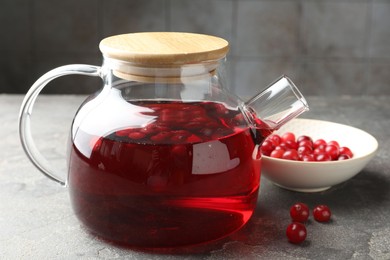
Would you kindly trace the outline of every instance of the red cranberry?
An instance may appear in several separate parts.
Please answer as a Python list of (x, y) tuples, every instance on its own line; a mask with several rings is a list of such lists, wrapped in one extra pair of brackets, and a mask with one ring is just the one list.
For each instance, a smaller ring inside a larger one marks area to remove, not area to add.
[(183, 142), (187, 140), (188, 135), (184, 135), (178, 134), (179, 135), (174, 135), (170, 137), (170, 139), (172, 142), (179, 143)]
[(326, 152), (330, 156), (332, 160), (336, 160), (338, 158), (339, 154), (339, 149), (336, 145), (328, 144), (327, 146), (326, 144), (325, 150), (325, 154)]
[(266, 139), (269, 140), (274, 144), (274, 146), (278, 146), (282, 141), (281, 137), (279, 135), (275, 134), (270, 136)]
[(120, 137), (127, 136), (129, 135), (127, 134), (129, 134), (131, 130), (130, 129), (126, 129), (124, 130), (119, 130), (115, 132), (115, 135)]
[(202, 140), (199, 136), (192, 134), (194, 135), (192, 135), (187, 138), (187, 142), (192, 143), (197, 143), (202, 141)]
[(282, 141), (279, 145), (278, 147), (279, 147), (285, 150), (289, 150), (290, 149), (287, 145), (286, 142)]
[(186, 141), (187, 139), (191, 134), (191, 133), (185, 130), (175, 130), (177, 131), (172, 131), (172, 136), (170, 138), (171, 141), (179, 143), (182, 142)]
[(353, 154), (351, 150), (347, 147), (340, 147), (339, 151), (340, 155), (343, 154), (348, 155), (351, 159), (353, 156)]
[(318, 146), (314, 148), (313, 153), (320, 153), (325, 151), (326, 145), (321, 144), (319, 145)]
[(235, 121), (235, 125), (245, 125), (245, 119), (243, 114), (239, 114), (237, 115), (232, 119)]
[(286, 230), (286, 234), (289, 241), (290, 242), (296, 244), (298, 244), (302, 242), (306, 239), (307, 233), (306, 228), (302, 223), (296, 222), (294, 222), (289, 225), (288, 226)]
[(298, 144), (298, 146), (308, 146), (312, 148), (313, 146), (313, 144), (311, 140), (304, 140), (297, 142)]
[(327, 222), (330, 220), (331, 216), (331, 212), (328, 206), (324, 205), (319, 205), (314, 208), (313, 213), (314, 219), (319, 222)]
[(187, 148), (185, 147), (187, 146), (181, 145), (177, 145), (172, 148), (172, 152), (175, 156), (182, 157), (186, 156), (188, 152)]
[(290, 207), (290, 215), (293, 221), (303, 223), (307, 221), (309, 216), (309, 208), (306, 204), (302, 203), (297, 203)]
[(284, 159), (297, 161), (299, 160), (299, 156), (297, 151), (295, 150), (288, 150), (284, 152), (282, 158)]
[(270, 157), (275, 158), (282, 158), (283, 154), (284, 154), (285, 150), (281, 149), (276, 149), (276, 148), (271, 152)]
[(161, 142), (166, 140), (172, 135), (171, 132), (159, 132), (161, 133), (157, 133), (157, 134), (152, 136), (151, 138), (150, 136), (150, 140), (158, 142)]
[[(161, 110), (159, 116), (159, 121), (170, 124), (168, 123), (175, 122), (178, 118), (181, 122), (180, 118), (181, 120), (183, 117), (182, 113), (179, 113), (172, 109), (168, 108), (165, 108)], [(181, 112), (180, 110), (179, 112)]]
[(341, 160), (347, 160), (351, 158), (352, 157), (350, 157), (346, 154), (340, 154), (338, 158), (336, 159), (340, 161)]
[(298, 150), (298, 145), (295, 141), (289, 140), (288, 140), (283, 143), (285, 143), (287, 148), (296, 150), (297, 148)]
[(266, 140), (262, 143), (261, 147), (261, 151), (264, 155), (269, 156), (274, 149), (275, 148), (272, 142), (268, 140)]
[(144, 133), (140, 132), (130, 132), (128, 135), (128, 137), (132, 139), (137, 140), (144, 138), (146, 135)]
[(190, 130), (202, 129), (200, 128), (204, 127), (204, 123), (199, 121), (192, 121), (187, 123), (183, 126), (187, 129)]
[[(206, 113), (205, 109), (203, 107), (197, 106), (191, 106), (191, 113), (193, 117), (204, 116)], [(223, 106), (222, 103), (221, 106)]]
[(306, 146), (300, 146), (297, 150), (298, 154), (302, 155), (307, 154), (311, 154), (312, 152), (312, 148), (310, 146), (304, 145)]
[(301, 161), (309, 162), (312, 161), (315, 161), (315, 158), (313, 154), (304, 154), (300, 157)]
[(216, 112), (217, 113), (222, 117), (229, 114), (229, 110), (227, 109), (225, 105), (221, 104), (217, 104), (219, 103), (215, 104), (215, 108)]
[(291, 132), (288, 132), (284, 133), (281, 137), (282, 141), (287, 142), (285, 141), (291, 140), (289, 141), (294, 141), (295, 143), (295, 135)]
[(311, 143), (313, 142), (311, 137), (310, 137), (306, 135), (301, 135), (303, 136), (299, 136), (297, 139), (298, 144), (299, 143), (303, 141), (307, 141)]
[(333, 140), (329, 142), (328, 141), (327, 145), (333, 145), (337, 147), (339, 150), (340, 146), (339, 143), (336, 141)]
[(315, 161), (321, 162), (326, 161), (331, 161), (332, 159), (330, 155), (326, 153), (318, 153), (320, 154), (315, 154)]
[(316, 140), (313, 144), (313, 147), (316, 148), (320, 146), (321, 145), (326, 145), (327, 144), (325, 140), (321, 139)]
[(281, 150), (285, 151), (285, 148), (279, 145), (280, 146), (277, 146), (273, 149), (276, 150)]
[(212, 136), (213, 132), (213, 129), (211, 128), (203, 128), (198, 131), (198, 132), (204, 136), (208, 136), (206, 137)]
[(140, 130), (140, 132), (147, 134), (147, 135), (152, 134), (153, 134), (164, 131), (168, 131), (171, 130), (167, 127), (162, 125), (150, 124)]

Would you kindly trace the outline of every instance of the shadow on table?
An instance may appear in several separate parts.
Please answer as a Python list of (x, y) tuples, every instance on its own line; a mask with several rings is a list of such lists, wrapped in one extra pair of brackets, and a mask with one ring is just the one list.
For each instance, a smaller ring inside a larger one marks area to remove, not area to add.
[[(347, 211), (350, 207), (356, 210), (361, 209), (376, 208), (387, 201), (388, 203), (390, 196), (390, 176), (386, 176), (374, 171), (364, 170), (352, 179), (323, 192), (315, 193), (302, 193), (284, 190), (283, 195), (287, 201), (288, 200), (293, 203), (299, 200), (305, 202), (310, 206), (314, 206), (318, 204), (327, 204), (335, 210), (338, 210), (342, 212)], [(287, 199), (287, 197), (291, 197), (291, 199)]]

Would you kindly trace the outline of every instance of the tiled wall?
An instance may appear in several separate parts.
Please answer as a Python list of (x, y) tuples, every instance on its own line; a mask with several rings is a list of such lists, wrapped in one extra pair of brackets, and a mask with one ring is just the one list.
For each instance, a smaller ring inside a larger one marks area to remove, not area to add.
[[(390, 95), (390, 0), (191, 0), (48, 0), (0, 0), (0, 93), (24, 93), (41, 74), (57, 66), (72, 63), (86, 63), (99, 65), (101, 60), (97, 45), (102, 38), (115, 34), (140, 31), (182, 31), (206, 33), (223, 37), (231, 42), (231, 51), (229, 55), (230, 87), (240, 96), (251, 96), (281, 74), (287, 74), (299, 85), (305, 95), (341, 95), (345, 94), (362, 95)], [(99, 80), (80, 76), (68, 76), (57, 80), (48, 87), (45, 93), (88, 93), (101, 87)]]

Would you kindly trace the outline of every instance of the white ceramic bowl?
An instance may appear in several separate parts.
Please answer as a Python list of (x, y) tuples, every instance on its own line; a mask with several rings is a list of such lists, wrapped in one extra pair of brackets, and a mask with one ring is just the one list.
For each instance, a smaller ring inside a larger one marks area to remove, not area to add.
[(353, 177), (363, 169), (375, 154), (378, 148), (378, 142), (373, 136), (362, 130), (349, 126), (332, 122), (308, 119), (294, 119), (274, 133), (277, 134), (282, 134), (286, 132), (293, 132), (297, 137), (301, 135), (307, 135), (311, 137), (315, 140), (321, 138), (328, 142), (332, 140), (339, 142), (340, 146), (346, 146), (350, 148), (354, 155), (351, 159), (340, 161), (318, 162), (306, 162), (272, 158), (267, 156), (263, 156), (262, 161), (262, 175), (278, 186), (295, 191), (306, 192), (319, 192), (341, 183)]

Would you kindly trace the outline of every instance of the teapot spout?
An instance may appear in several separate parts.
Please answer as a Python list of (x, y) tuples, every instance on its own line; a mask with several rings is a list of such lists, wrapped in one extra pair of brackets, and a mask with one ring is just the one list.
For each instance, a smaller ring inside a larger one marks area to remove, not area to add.
[(297, 117), (304, 112), (309, 110), (309, 106), (306, 100), (294, 83), (288, 77), (284, 75), (269, 85), (267, 88), (244, 103), (244, 107), (247, 112), (248, 121), (256, 128), (262, 127), (263, 129), (265, 124), (270, 132), (278, 129), (291, 120)]

